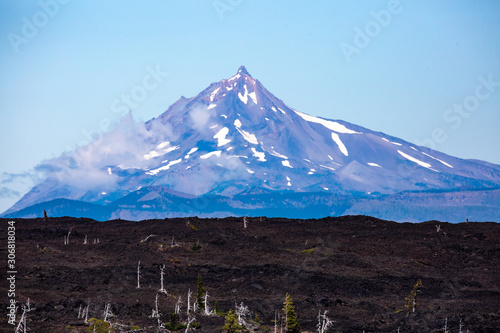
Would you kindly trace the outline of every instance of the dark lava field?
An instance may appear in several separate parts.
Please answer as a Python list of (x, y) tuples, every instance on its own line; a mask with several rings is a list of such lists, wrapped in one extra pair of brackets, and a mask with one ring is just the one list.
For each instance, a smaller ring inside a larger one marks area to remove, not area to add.
[[(41, 219), (15, 219), (16, 245), (16, 299), (18, 303), (17, 320), (22, 316), (21, 304), (30, 299), (30, 311), (26, 313), (26, 325), (31, 333), (92, 332), (91, 318), (104, 319), (106, 305), (109, 309), (107, 319), (116, 332), (158, 332), (158, 322), (167, 323), (180, 298), (180, 323), (188, 319), (186, 305), (188, 290), (192, 290), (191, 303), (195, 302), (198, 274), (208, 292), (209, 309), (213, 310), (217, 301), (219, 314), (205, 315), (199, 311), (191, 314), (197, 324), (193, 332), (222, 332), (225, 320), (223, 313), (243, 304), (250, 310), (244, 318), (250, 332), (274, 332), (276, 315), (281, 315), (286, 293), (292, 297), (302, 332), (317, 332), (318, 312), (326, 314), (333, 323), (326, 332), (453, 332), (500, 332), (500, 223), (468, 223), (452, 224), (434, 221), (415, 224), (390, 222), (364, 216), (345, 216), (311, 220), (297, 220), (259, 217), (214, 219), (184, 218), (135, 222), (122, 220), (103, 222), (68, 217)], [(1, 219), (0, 254), (2, 258), (0, 332), (15, 332), (15, 327), (8, 323), (7, 239), (8, 219)], [(151, 318), (157, 294), (160, 318)], [(164, 272), (164, 292), (160, 292), (161, 268)], [(140, 288), (137, 288), (137, 269), (140, 260)], [(282, 325), (280, 318), (276, 324), (279, 333)], [(88, 324), (82, 314), (86, 307)], [(106, 332), (107, 328), (99, 328), (95, 332)], [(419, 279), (423, 286), (414, 289)], [(69, 232), (69, 244), (64, 243)]]

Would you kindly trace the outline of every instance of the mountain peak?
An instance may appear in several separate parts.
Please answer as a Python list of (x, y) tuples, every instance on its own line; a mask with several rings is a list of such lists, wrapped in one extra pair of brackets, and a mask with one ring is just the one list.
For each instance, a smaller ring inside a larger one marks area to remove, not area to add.
[(251, 77), (251, 76), (245, 67), (246, 66), (240, 66), (238, 70), (237, 74), (244, 75), (244, 74)]
[[(144, 219), (171, 216), (218, 216), (254, 214), (294, 217), (320, 217), (336, 214), (362, 214), (403, 221), (443, 220), (462, 221), (464, 215), (473, 220), (496, 221), (500, 215), (500, 166), (455, 158), (426, 147), (418, 146), (392, 136), (343, 121), (312, 116), (290, 108), (249, 74), (242, 65), (231, 78), (214, 82), (194, 97), (179, 99), (157, 118), (152, 118), (144, 127), (125, 122), (103, 138), (102, 144), (88, 144), (89, 153), (84, 156), (79, 151), (50, 160), (41, 165), (45, 170), (53, 170), (44, 181), (32, 189), (3, 216), (14, 216), (18, 211), (34, 207), (15, 217), (26, 217), (46, 209), (34, 205), (58, 199), (76, 200), (105, 206), (106, 219), (119, 217)], [(51, 214), (86, 214), (80, 204), (62, 208), (62, 203), (56, 203)], [(186, 195), (199, 196), (206, 204), (193, 206), (193, 200)], [(80, 182), (82, 175), (88, 175), (93, 181)], [(83, 158), (92, 155), (91, 167)], [(121, 141), (113, 140), (120, 134)]]

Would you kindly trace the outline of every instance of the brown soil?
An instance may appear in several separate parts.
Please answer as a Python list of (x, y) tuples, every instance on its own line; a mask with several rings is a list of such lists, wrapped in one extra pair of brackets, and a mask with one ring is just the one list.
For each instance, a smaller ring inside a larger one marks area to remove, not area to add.
[[(186, 320), (186, 303), (188, 288), (196, 295), (197, 277), (201, 274), (211, 309), (217, 299), (220, 310), (226, 312), (242, 302), (252, 311), (251, 320), (258, 314), (260, 325), (252, 323), (257, 332), (273, 332), (275, 312), (281, 309), (287, 291), (292, 296), (303, 332), (316, 332), (318, 311), (328, 310), (328, 317), (335, 321), (330, 332), (398, 332), (436, 332), (442, 332), (446, 320), (450, 332), (458, 332), (461, 319), (464, 332), (500, 332), (500, 223), (471, 223), (451, 224), (439, 222), (428, 222), (416, 224), (388, 222), (365, 216), (348, 216), (315, 220), (297, 220), (258, 218), (248, 218), (248, 227), (244, 229), (243, 218), (207, 219), (174, 219), (133, 222), (120, 220), (100, 222), (87, 219), (63, 218), (16, 220), (16, 300), (20, 303), (30, 299), (33, 310), (28, 313), (27, 322), (31, 332), (84, 332), (89, 327), (78, 316), (79, 308), (90, 304), (88, 316), (103, 319), (104, 306), (109, 303), (114, 316), (110, 322), (142, 327), (141, 332), (156, 332), (157, 320), (150, 317), (160, 285), (160, 266), (165, 265), (165, 288), (168, 294), (159, 293), (159, 308), (162, 322), (167, 322), (179, 296), (182, 296), (181, 319)], [(196, 332), (220, 332), (224, 322), (224, 316), (205, 316), (198, 313), (195, 319), (202, 325)], [(1, 287), (0, 332), (14, 332), (14, 328), (7, 323), (7, 285), (3, 269)], [(418, 290), (416, 311), (408, 316), (405, 306), (413, 287), (420, 278), (424, 285)], [(1, 219), (1, 257), (7, 259), (7, 220)], [(136, 271), (139, 259), (141, 263), (141, 288), (137, 289)], [(63, 240), (70, 230), (69, 245), (64, 245)], [(193, 250), (194, 243), (201, 245), (201, 249)], [(173, 237), (177, 246), (171, 247)], [(89, 244), (83, 244), (86, 235)]]

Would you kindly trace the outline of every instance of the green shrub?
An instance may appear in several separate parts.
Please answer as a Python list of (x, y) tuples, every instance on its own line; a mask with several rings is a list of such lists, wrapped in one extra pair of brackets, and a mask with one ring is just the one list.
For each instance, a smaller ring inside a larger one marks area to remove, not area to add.
[(198, 274), (197, 291), (197, 302), (199, 311), (204, 311), (205, 309), (205, 305), (204, 300), (206, 292), (207, 291), (206, 288), (204, 288), (202, 280), (201, 274)]
[(238, 324), (235, 313), (231, 310), (229, 310), (229, 311), (225, 318), (225, 323), (223, 327), (222, 328), (223, 331), (229, 333), (236, 333), (245, 331), (244, 327)]
[(285, 323), (286, 327), (286, 332), (293, 333), (299, 333), (300, 331), (300, 324), (298, 321), (294, 305), (291, 297), (287, 292), (285, 300), (283, 304), (283, 316), (287, 319)]
[(87, 332), (94, 333), (107, 333), (114, 332), (114, 328), (112, 328), (110, 324), (101, 320), (99, 320), (95, 318), (92, 318), (88, 320), (90, 324), (91, 325), (87, 328)]
[(219, 309), (219, 305), (217, 299), (215, 302), (215, 309), (214, 307), (215, 313), (219, 316), (224, 316), (227, 314), (225, 313)]
[(315, 250), (315, 248), (310, 248), (312, 249), (308, 249), (301, 251), (301, 253), (308, 254), (312, 254)]
[(190, 326), (190, 328), (199, 329), (201, 328), (201, 323), (199, 322), (192, 322)]
[[(187, 324), (185, 323), (180, 322), (180, 317), (178, 314), (172, 313), (170, 315), (170, 322), (164, 324), (165, 328), (171, 331), (176, 331), (183, 330), (187, 328)], [(190, 324), (190, 328), (198, 329), (202, 326), (199, 322), (193, 322)]]
[(165, 328), (171, 331), (176, 331), (184, 329), (188, 328), (187, 327), (187, 325), (182, 323), (179, 323), (175, 325), (173, 325), (170, 323), (165, 323)]

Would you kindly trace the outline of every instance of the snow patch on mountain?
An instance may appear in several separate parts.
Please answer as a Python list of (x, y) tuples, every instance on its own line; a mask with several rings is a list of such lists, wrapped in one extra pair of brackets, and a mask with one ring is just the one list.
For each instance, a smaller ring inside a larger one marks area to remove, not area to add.
[(222, 152), (223, 151), (212, 151), (214, 152), (210, 152), (206, 154), (200, 156), (201, 159), (207, 159), (211, 157), (211, 156), (215, 156), (220, 157)]
[(282, 154), (278, 153), (274, 150), (272, 148), (274, 147), (271, 147), (268, 152), (272, 155), (276, 157), (278, 157), (284, 159), (288, 159), (288, 157)]
[(257, 98), (255, 92), (256, 91), (249, 93), (248, 90), (246, 83), (244, 86), (244, 90), (245, 90), (244, 94), (238, 93), (238, 96), (241, 101), (245, 104), (247, 104), (248, 100), (248, 97), (250, 97), (256, 105), (257, 103)]
[(162, 155), (168, 154), (169, 153), (180, 148), (180, 146), (173, 146), (169, 147), (163, 150)]
[(425, 155), (440, 162), (441, 163), (450, 168), (452, 168), (454, 167), (449, 164), (441, 160), (430, 155), (426, 153), (422, 152)]
[(170, 167), (181, 162), (182, 160), (183, 159), (178, 159), (170, 162), (166, 165), (156, 169), (146, 172), (146, 174), (151, 175), (157, 175), (160, 171), (164, 171), (170, 169)]
[(342, 141), (337, 133), (332, 132), (331, 135), (331, 136), (333, 140), (337, 145), (340, 151), (346, 156), (348, 156), (348, 152), (346, 147)]
[(405, 158), (413, 162), (418, 164), (423, 167), (431, 169), (432, 165), (425, 162), (421, 161), (416, 158), (413, 157), (399, 150), (397, 150), (398, 153)]
[(323, 165), (319, 165), (320, 167), (334, 171), (335, 171), (335, 168)]
[(214, 102), (213, 101), (217, 93), (220, 89), (220, 87), (216, 88), (210, 95), (210, 102)]
[(159, 149), (163, 149), (163, 148), (168, 146), (169, 144), (170, 146), (170, 142), (169, 141), (165, 141), (163, 142), (159, 144), (158, 144), (156, 148)]
[(245, 131), (237, 127), (238, 132), (242, 135), (244, 139), (250, 143), (257, 145), (258, 143), (258, 141), (255, 135), (251, 133)]
[(239, 74), (237, 74), (228, 79), (229, 82), (235, 80), (236, 80), (242, 76)]
[(229, 132), (229, 129), (226, 127), (224, 127), (218, 131), (217, 134), (215, 134), (213, 138), (216, 138), (218, 141), (217, 147), (223, 146), (228, 143), (232, 141), (231, 140), (226, 138), (226, 136)]
[(156, 157), (160, 156), (160, 155), (157, 151), (153, 150), (148, 153), (143, 155), (144, 157), (144, 159), (149, 160)]
[[(180, 148), (180, 146), (171, 146), (164, 149), (160, 152), (156, 151), (158, 150), (153, 150), (148, 153), (143, 155), (143, 156), (145, 160), (149, 160), (169, 153)], [(156, 147), (158, 148), (162, 148), (169, 144), (169, 142), (163, 142)]]
[(382, 137), (381, 139), (385, 141), (394, 145), (401, 146), (403, 145), (400, 143), (391, 141), (386, 138)]
[(191, 149), (190, 150), (187, 154), (186, 154), (184, 158), (187, 159), (189, 158), (191, 154), (197, 151), (198, 149), (199, 148), (195, 147)]
[(265, 155), (265, 153), (264, 152), (260, 152), (255, 149), (257, 148), (252, 147), (251, 149), (253, 153), (253, 156), (257, 158), (259, 162), (266, 162)]
[(329, 129), (338, 133), (349, 134), (360, 134), (360, 133), (349, 129), (343, 125), (337, 122), (320, 118), (308, 115), (304, 113), (294, 110), (294, 112), (306, 121), (320, 124)]

